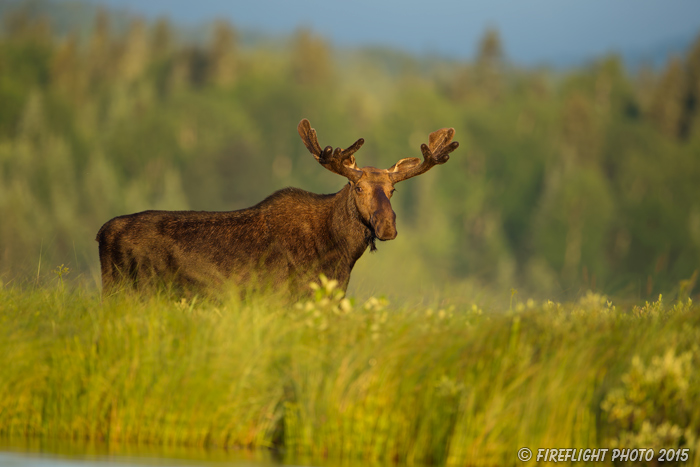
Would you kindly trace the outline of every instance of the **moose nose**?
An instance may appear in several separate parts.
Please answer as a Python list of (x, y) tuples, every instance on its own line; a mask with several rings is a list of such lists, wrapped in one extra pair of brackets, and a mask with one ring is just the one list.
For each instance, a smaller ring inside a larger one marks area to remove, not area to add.
[(396, 238), (397, 234), (395, 222), (396, 215), (392, 210), (390, 215), (383, 215), (377, 212), (373, 215), (370, 220), (376, 237), (380, 240), (392, 240)]

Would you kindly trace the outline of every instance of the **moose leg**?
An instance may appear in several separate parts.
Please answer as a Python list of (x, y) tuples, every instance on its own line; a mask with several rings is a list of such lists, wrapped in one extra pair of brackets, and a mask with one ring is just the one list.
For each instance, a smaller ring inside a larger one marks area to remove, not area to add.
[(114, 265), (110, 256), (105, 250), (102, 244), (100, 244), (99, 252), (101, 267), (102, 289), (103, 296), (107, 296), (113, 293), (116, 285), (115, 270)]
[(123, 283), (125, 269), (123, 264), (124, 256), (122, 251), (120, 242), (116, 239), (110, 239), (103, 237), (99, 242), (99, 252), (101, 268), (103, 296), (107, 296), (113, 294), (118, 289), (120, 284)]

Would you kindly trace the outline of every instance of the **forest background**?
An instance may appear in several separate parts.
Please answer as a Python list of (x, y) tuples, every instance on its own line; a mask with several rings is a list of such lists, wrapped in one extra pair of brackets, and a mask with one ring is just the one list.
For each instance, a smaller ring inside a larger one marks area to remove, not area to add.
[(700, 256), (700, 37), (684, 55), (672, 58), (661, 68), (627, 69), (620, 58), (612, 55), (566, 71), (514, 66), (495, 29), (485, 33), (473, 60), (467, 62), (376, 48), (340, 49), (306, 29), (284, 39), (244, 44), (234, 25), (219, 20), (197, 37), (164, 20), (152, 21), (102, 11), (88, 19), (50, 2), (33, 1), (3, 9), (0, 42), (0, 278), (5, 282), (47, 281), (68, 267), (72, 278), (97, 287), (100, 279), (95, 234), (101, 225), (114, 216), (150, 209), (234, 210), (254, 205), (279, 188), (294, 186), (318, 193), (337, 192), (346, 181), (320, 167), (302, 144), (295, 129), (300, 119), (309, 117), (322, 145), (347, 146), (362, 136), (367, 142), (357, 156), (359, 164), (386, 168), (403, 157), (420, 157), (420, 146), (435, 129), (454, 126), (460, 146), (446, 165), (399, 186), (392, 203), (397, 215), (399, 237), (360, 259), (353, 273), (349, 294), (419, 298), (435, 293), (509, 294), (512, 287), (541, 298), (572, 298), (590, 290), (639, 299), (693, 288)]

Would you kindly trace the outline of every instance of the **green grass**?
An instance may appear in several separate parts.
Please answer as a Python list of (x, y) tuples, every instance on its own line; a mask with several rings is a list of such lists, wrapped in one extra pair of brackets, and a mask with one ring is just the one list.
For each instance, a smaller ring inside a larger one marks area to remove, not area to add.
[(277, 448), (289, 456), (460, 465), (514, 465), (518, 448), (590, 448), (601, 447), (690, 448), (690, 464), (699, 465), (700, 403), (700, 308), (689, 301), (619, 307), (592, 293), (571, 304), (516, 302), (507, 310), (482, 310), (475, 306), (442, 309), (394, 308), (378, 298), (355, 304), (338, 296), (330, 284), (317, 290), (314, 301), (288, 306), (264, 298), (213, 302), (119, 296), (103, 302), (95, 292), (81, 287), (70, 291), (61, 284), (55, 287), (0, 287), (0, 437), (39, 437), (177, 446)]

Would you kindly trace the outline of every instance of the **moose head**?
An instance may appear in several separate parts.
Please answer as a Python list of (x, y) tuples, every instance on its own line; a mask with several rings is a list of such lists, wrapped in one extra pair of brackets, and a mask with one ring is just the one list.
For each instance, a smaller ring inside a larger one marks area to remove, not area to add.
[(415, 157), (401, 159), (388, 169), (379, 169), (369, 166), (358, 168), (354, 155), (364, 144), (364, 139), (360, 138), (347, 149), (327, 147), (322, 149), (318, 142), (317, 135), (307, 119), (303, 119), (298, 126), (298, 132), (308, 150), (322, 166), (332, 172), (345, 177), (349, 180), (351, 197), (363, 223), (371, 229), (375, 237), (380, 240), (391, 240), (397, 237), (396, 216), (390, 204), (390, 200), (395, 190), (394, 186), (399, 182), (424, 173), (436, 165), (443, 164), (449, 160), (449, 154), (459, 147), (459, 142), (452, 142), (454, 135), (454, 128), (441, 129), (429, 134), (429, 145), (421, 144), (423, 161)]

